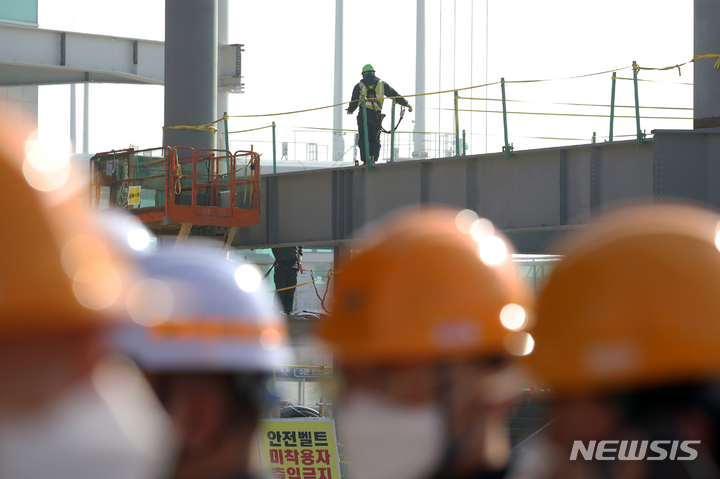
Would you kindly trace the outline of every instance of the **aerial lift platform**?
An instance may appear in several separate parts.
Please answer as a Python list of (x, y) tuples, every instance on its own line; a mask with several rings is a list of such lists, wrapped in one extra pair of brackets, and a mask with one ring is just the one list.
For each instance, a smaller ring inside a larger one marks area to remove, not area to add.
[(238, 228), (259, 223), (260, 193), (260, 155), (253, 151), (235, 151), (212, 149), (195, 149), (188, 147), (164, 147), (142, 150), (128, 149), (98, 153), (90, 159), (90, 198), (91, 206), (98, 209), (114, 207), (125, 209), (136, 216), (156, 235), (178, 235), (177, 246), (186, 240), (193, 227), (223, 227), (227, 229), (225, 248), (231, 244)]

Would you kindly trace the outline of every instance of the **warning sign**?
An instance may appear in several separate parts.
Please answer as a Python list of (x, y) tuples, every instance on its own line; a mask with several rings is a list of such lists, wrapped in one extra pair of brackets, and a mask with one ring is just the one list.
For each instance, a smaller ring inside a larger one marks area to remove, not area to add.
[(128, 205), (140, 206), (141, 186), (129, 186), (128, 203)]
[(340, 479), (339, 459), (334, 424), (333, 420), (328, 418), (294, 418), (290, 419), (263, 419), (258, 422), (258, 442), (261, 468), (266, 475), (275, 479)]

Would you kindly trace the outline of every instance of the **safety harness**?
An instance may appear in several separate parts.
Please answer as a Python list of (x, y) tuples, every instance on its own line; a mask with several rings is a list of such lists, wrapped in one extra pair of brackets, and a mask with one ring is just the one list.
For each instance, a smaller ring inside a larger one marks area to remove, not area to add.
[[(381, 125), (386, 115), (381, 113), (382, 105), (382, 98), (384, 95), (384, 84), (381, 79), (376, 84), (371, 87), (362, 81), (360, 83), (360, 96), (359, 103), (366, 99), (372, 107), (370, 108), (366, 105), (364, 110), (373, 110), (376, 116), (375, 120), (367, 119), (369, 126), (376, 126), (379, 124), (381, 131), (388, 134), (392, 132), (387, 130)], [(394, 128), (396, 132), (404, 116), (406, 107), (401, 105), (400, 117)], [(378, 96), (376, 90), (379, 87), (380, 93), (380, 99)]]

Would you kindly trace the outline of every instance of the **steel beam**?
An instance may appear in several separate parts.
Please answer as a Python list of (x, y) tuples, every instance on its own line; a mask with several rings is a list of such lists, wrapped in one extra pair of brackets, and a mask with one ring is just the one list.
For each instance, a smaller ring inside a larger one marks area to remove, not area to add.
[[(0, 24), (0, 87), (82, 83), (163, 84), (165, 79), (164, 67), (165, 47), (164, 42), (23, 27)], [(243, 87), (240, 71), (240, 54), (243, 45), (228, 45), (222, 44), (217, 46), (219, 59), (218, 88), (224, 91), (241, 92)]]
[(69, 32), (4, 25), (0, 25), (0, 86), (36, 85), (78, 83), (91, 81), (98, 82), (141, 84), (163, 84), (163, 69), (164, 47), (163, 42)]
[(659, 131), (643, 147), (629, 141), (514, 152), (513, 158), (508, 160), (503, 153), (427, 160), (415, 160), (379, 165), (372, 172), (360, 167), (346, 167), (269, 175), (262, 177), (263, 206), (259, 225), (241, 229), (232, 246), (243, 248), (304, 244), (343, 245), (361, 237), (364, 226), (395, 210), (430, 204), (441, 204), (470, 209), (491, 220), (511, 238), (521, 252), (541, 252), (553, 238), (567, 230), (581, 227), (594, 212), (611, 204), (639, 198), (678, 196), (702, 201), (720, 208), (720, 188), (712, 188), (720, 183), (720, 129), (695, 134), (691, 131)]

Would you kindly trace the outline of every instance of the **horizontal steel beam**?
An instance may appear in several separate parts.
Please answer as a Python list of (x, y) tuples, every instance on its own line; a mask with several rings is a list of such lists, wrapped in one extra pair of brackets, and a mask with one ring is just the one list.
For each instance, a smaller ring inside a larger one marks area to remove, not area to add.
[(237, 231), (233, 245), (242, 248), (251, 248), (290, 245), (335, 245), (348, 243), (362, 236), (363, 227), (394, 210), (433, 203), (471, 209), (490, 220), (507, 234), (520, 252), (531, 253), (546, 251), (547, 244), (564, 232), (580, 227), (600, 209), (624, 201), (643, 198), (659, 200), (677, 198), (699, 202), (720, 210), (720, 129), (656, 131), (653, 139), (641, 146), (632, 141), (593, 144), (573, 147), (518, 151), (509, 160), (502, 153), (485, 155), (410, 161), (379, 165), (371, 172), (360, 166), (266, 175), (262, 178), (260, 224)]
[[(0, 25), (0, 86), (25, 86), (90, 82), (103, 83), (152, 84), (160, 85), (164, 83), (164, 42), (50, 30), (7, 25)], [(220, 89), (236, 92), (242, 91), (240, 68), (240, 53), (242, 45), (220, 45), (218, 51), (218, 57), (220, 61), (218, 83)]]

